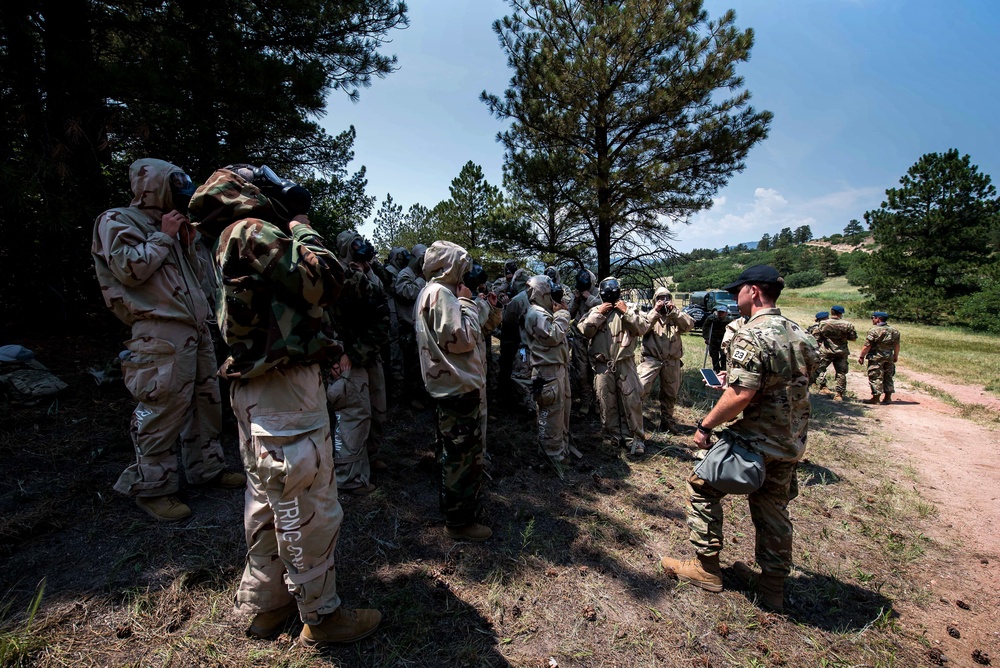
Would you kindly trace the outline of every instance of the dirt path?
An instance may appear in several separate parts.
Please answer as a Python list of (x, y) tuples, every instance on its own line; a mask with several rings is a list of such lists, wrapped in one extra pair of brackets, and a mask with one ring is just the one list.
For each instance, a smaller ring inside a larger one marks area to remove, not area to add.
[[(870, 413), (890, 439), (890, 451), (898, 455), (899, 461), (911, 464), (917, 473), (914, 489), (936, 508), (920, 531), (951, 549), (954, 559), (946, 563), (932, 563), (921, 583), (933, 593), (928, 605), (905, 610), (904, 621), (926, 627), (933, 650), (943, 651), (950, 666), (976, 666), (971, 657), (975, 649), (1000, 646), (996, 622), (1000, 615), (1000, 460), (1000, 432), (960, 417), (954, 407), (913, 387), (904, 380), (897, 379), (893, 405), (871, 407)], [(953, 384), (934, 376), (901, 370), (908, 377), (939, 388), (965, 403), (993, 404), (1000, 411), (1000, 403), (975, 388)], [(852, 369), (849, 388), (859, 397), (870, 396), (866, 377)], [(949, 626), (961, 635), (957, 640), (949, 630)], [(1000, 656), (993, 655), (993, 664), (1000, 663)]]

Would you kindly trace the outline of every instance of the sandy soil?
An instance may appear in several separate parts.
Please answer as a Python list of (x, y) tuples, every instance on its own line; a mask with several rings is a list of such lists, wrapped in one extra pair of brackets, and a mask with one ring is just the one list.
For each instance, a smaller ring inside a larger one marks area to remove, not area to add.
[[(916, 472), (915, 490), (938, 510), (925, 525), (928, 537), (954, 548), (954, 561), (940, 565), (927, 575), (926, 584), (934, 594), (929, 606), (905, 609), (902, 621), (926, 628), (934, 649), (944, 652), (948, 666), (975, 666), (971, 652), (977, 647), (997, 647), (1000, 641), (996, 620), (1000, 619), (1000, 460), (1000, 432), (960, 417), (952, 406), (918, 390), (897, 378), (893, 405), (872, 407), (870, 411), (892, 437), (890, 448), (904, 462), (909, 462)], [(980, 387), (960, 386), (929, 374), (917, 373), (901, 368), (902, 375), (942, 389), (963, 403), (986, 405), (1000, 409), (1000, 403)], [(848, 388), (859, 397), (870, 396), (866, 377), (852, 366)], [(961, 635), (957, 639), (947, 631), (950, 626)], [(993, 656), (993, 664), (1000, 663), (1000, 657)]]

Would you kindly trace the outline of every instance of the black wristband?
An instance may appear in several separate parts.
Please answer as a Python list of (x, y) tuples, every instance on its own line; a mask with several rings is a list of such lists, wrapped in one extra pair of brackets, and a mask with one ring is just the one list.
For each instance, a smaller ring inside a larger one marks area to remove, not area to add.
[(714, 433), (713, 430), (708, 428), (703, 425), (700, 420), (697, 424), (697, 430), (707, 435), (711, 435)]

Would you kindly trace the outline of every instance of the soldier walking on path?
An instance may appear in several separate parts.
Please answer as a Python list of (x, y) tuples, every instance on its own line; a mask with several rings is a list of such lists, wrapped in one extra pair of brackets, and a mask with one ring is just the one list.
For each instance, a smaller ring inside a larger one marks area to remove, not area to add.
[(888, 314), (882, 311), (877, 311), (872, 314), (872, 327), (867, 334), (865, 344), (860, 353), (858, 363), (863, 365), (867, 359), (867, 371), (872, 398), (862, 401), (867, 404), (878, 404), (882, 394), (881, 404), (891, 404), (894, 388), (893, 380), (900, 349), (900, 336), (899, 331), (887, 324)]
[(819, 392), (827, 393), (826, 369), (832, 364), (835, 372), (834, 391), (836, 400), (843, 401), (847, 388), (847, 374), (849, 370), (849, 343), (858, 339), (854, 325), (843, 319), (844, 307), (835, 304), (830, 310), (828, 319), (824, 319), (812, 333), (820, 345), (821, 356), (816, 375)]
[(659, 377), (659, 429), (676, 435), (680, 433), (674, 418), (674, 410), (681, 384), (681, 370), (683, 366), (683, 345), (681, 334), (692, 330), (695, 323), (691, 316), (676, 308), (671, 300), (671, 295), (665, 287), (658, 287), (654, 294), (654, 307), (647, 315), (649, 328), (642, 340), (642, 350), (643, 360), (638, 369), (638, 374), (642, 387), (642, 404), (649, 395), (655, 380)]
[[(775, 304), (784, 284), (775, 268), (759, 264), (743, 271), (738, 280), (724, 289), (736, 296), (741, 314), (750, 317), (734, 336), (730, 346), (728, 371), (720, 374), (725, 388), (719, 401), (699, 423), (694, 441), (697, 448), (712, 449), (711, 435), (742, 413), (742, 417), (721, 431), (716, 448), (729, 444), (741, 446), (763, 459), (763, 482), (753, 491), (746, 492), (756, 535), (755, 554), (760, 573), (737, 561), (733, 566), (738, 576), (748, 579), (762, 606), (782, 612), (784, 584), (792, 565), (792, 524), (786, 505), (797, 496), (796, 465), (805, 452), (810, 413), (808, 385), (819, 356), (815, 340), (794, 322), (782, 316)], [(723, 546), (723, 491), (693, 473), (688, 479), (688, 524), (697, 559), (686, 561), (668, 557), (660, 559), (665, 572), (713, 593), (723, 589), (719, 556)], [(731, 481), (719, 480), (714, 484), (721, 485)]]

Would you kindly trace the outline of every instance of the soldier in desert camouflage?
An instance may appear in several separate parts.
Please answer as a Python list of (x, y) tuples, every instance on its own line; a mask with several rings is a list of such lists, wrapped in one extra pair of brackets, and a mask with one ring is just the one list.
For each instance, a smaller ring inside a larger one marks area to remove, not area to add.
[(221, 422), (221, 405), (212, 337), (207, 322), (210, 318), (210, 300), (201, 286), (211, 285), (210, 266), (199, 262), (197, 234), (186, 216), (187, 203), (195, 189), (190, 177), (180, 168), (162, 160), (140, 159), (133, 163), (129, 171), (134, 197), (130, 206), (108, 210), (97, 218), (93, 232), (92, 253), (105, 302), (118, 318), (131, 327), (131, 339), (125, 343), (128, 350), (122, 361), (123, 380), (137, 402), (129, 429), (137, 460), (122, 473), (113, 489), (134, 498), (137, 505), (157, 520), (174, 521), (190, 516), (192, 510), (174, 496), (179, 489), (178, 445), (188, 484), (214, 484), (227, 488), (240, 488), (246, 483), (243, 474), (223, 472), (224, 456), (219, 437)]
[(829, 311), (829, 318), (825, 319), (811, 332), (820, 345), (820, 363), (816, 373), (818, 391), (827, 393), (826, 371), (829, 366), (833, 366), (835, 374), (834, 388), (836, 400), (844, 401), (847, 385), (847, 374), (849, 370), (849, 343), (858, 339), (854, 325), (843, 319), (844, 307), (835, 304)]
[(481, 346), (482, 328), (490, 314), (490, 305), (486, 300), (477, 301), (462, 280), (472, 265), (468, 251), (450, 242), (437, 240), (426, 251), (423, 265), (428, 281), (418, 297), (414, 315), (421, 370), (427, 392), (434, 400), (437, 425), (437, 445), (440, 475), (439, 497), (441, 510), (445, 518), (447, 535), (455, 540), (486, 541), (492, 534), (491, 528), (479, 523), (480, 497), (483, 474), (483, 441), (481, 427), (481, 391), (485, 384), (485, 363)]
[[(775, 304), (784, 283), (774, 267), (757, 265), (747, 268), (727, 290), (736, 296), (741, 314), (749, 318), (732, 339), (726, 372), (720, 375), (725, 385), (722, 397), (698, 425), (694, 445), (709, 450), (713, 431), (742, 416), (722, 431), (719, 439), (738, 443), (763, 456), (765, 476), (762, 486), (747, 497), (756, 533), (755, 557), (761, 572), (756, 572), (738, 561), (732, 565), (738, 576), (749, 580), (763, 607), (782, 612), (784, 584), (792, 565), (792, 524), (786, 506), (798, 493), (795, 471), (805, 451), (810, 414), (808, 384), (819, 358), (816, 341), (798, 325), (783, 316)], [(667, 573), (708, 591), (719, 592), (723, 587), (719, 557), (723, 544), (723, 493), (692, 473), (688, 480), (688, 523), (697, 558), (684, 561), (664, 556), (660, 563)]]
[(568, 373), (569, 353), (568, 333), (570, 325), (569, 312), (560, 299), (560, 287), (548, 276), (540, 275), (529, 278), (526, 289), (530, 303), (525, 319), (525, 329), (530, 356), (539, 444), (542, 450), (555, 466), (558, 473), (562, 476), (562, 465), (570, 448), (569, 424), (571, 401)]
[(674, 418), (674, 410), (680, 388), (683, 351), (682, 334), (692, 330), (695, 324), (691, 316), (676, 308), (671, 301), (671, 295), (665, 287), (658, 287), (654, 294), (654, 308), (647, 313), (648, 330), (642, 339), (642, 352), (643, 360), (638, 369), (638, 374), (642, 388), (642, 403), (649, 395), (655, 380), (659, 379), (659, 398), (660, 415), (659, 428), (676, 435), (680, 433)]
[(218, 320), (231, 354), (218, 372), (231, 380), (231, 399), (238, 426), (241, 454), (248, 478), (244, 518), (248, 549), (244, 571), (236, 595), (236, 614), (251, 616), (248, 634), (262, 639), (276, 634), (294, 614), (305, 622), (298, 641), (309, 646), (327, 642), (350, 642), (367, 636), (381, 623), (378, 610), (351, 610), (342, 605), (336, 588), (335, 550), (343, 515), (337, 492), (329, 414), (320, 364), (341, 361), (345, 350), (334, 335), (326, 309), (332, 306), (355, 270), (341, 265), (308, 223), (309, 194), (304, 188), (280, 178), (264, 166), (234, 165), (216, 171), (191, 199), (191, 210), (202, 233), (216, 238), (215, 257), (225, 296), (219, 302)]
[(573, 405), (577, 405), (580, 415), (588, 415), (595, 404), (593, 385), (593, 372), (589, 358), (589, 340), (579, 332), (578, 327), (591, 309), (602, 304), (597, 289), (597, 280), (595, 275), (587, 269), (580, 269), (577, 273), (573, 292), (567, 299), (567, 307), (570, 313), (571, 323), (571, 354), (570, 377)]
[(601, 281), (599, 288), (602, 304), (590, 310), (577, 329), (589, 342), (589, 357), (594, 373), (594, 389), (599, 403), (604, 431), (621, 446), (629, 449), (630, 454), (641, 455), (645, 453), (645, 437), (641, 404), (642, 388), (636, 369), (635, 358), (636, 347), (648, 328), (646, 319), (622, 300), (619, 282), (612, 276)]
[(389, 339), (389, 308), (382, 285), (370, 266), (374, 251), (365, 239), (354, 230), (346, 230), (337, 236), (338, 259), (351, 270), (338, 299), (330, 308), (330, 314), (338, 329), (345, 351), (340, 363), (340, 377), (328, 385), (328, 397), (336, 411), (336, 424), (334, 428), (335, 464), (338, 490), (357, 495), (368, 494), (376, 488), (371, 481), (371, 469), (383, 470), (387, 467), (378, 456), (383, 440), (386, 405), (386, 386), (380, 350)]

